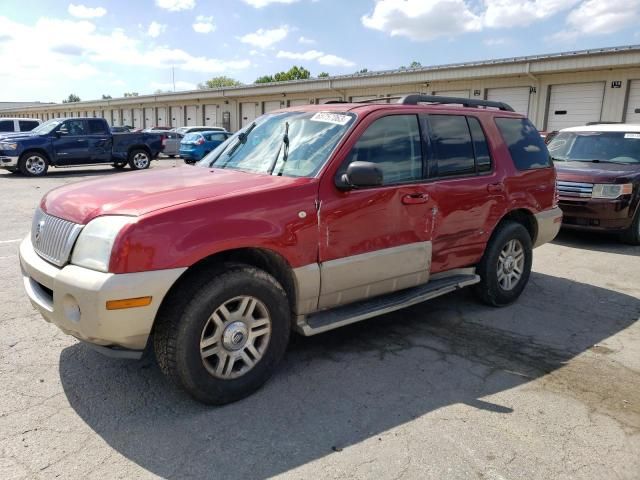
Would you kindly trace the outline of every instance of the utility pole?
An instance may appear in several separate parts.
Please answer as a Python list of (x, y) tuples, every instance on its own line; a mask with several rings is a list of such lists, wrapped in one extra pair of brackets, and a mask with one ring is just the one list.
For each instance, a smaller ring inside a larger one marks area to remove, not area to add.
[(172, 66), (172, 76), (173, 92), (175, 92), (175, 68), (176, 67)]

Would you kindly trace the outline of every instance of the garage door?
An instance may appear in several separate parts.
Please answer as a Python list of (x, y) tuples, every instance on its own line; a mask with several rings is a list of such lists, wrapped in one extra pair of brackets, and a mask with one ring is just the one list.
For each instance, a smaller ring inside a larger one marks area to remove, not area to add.
[(133, 126), (137, 128), (142, 128), (143, 126), (143, 110), (138, 108), (133, 110)]
[(625, 122), (630, 123), (640, 123), (640, 80), (632, 80), (629, 87), (628, 99), (627, 103), (626, 110)]
[(586, 83), (563, 85), (555, 85), (551, 86), (551, 92), (550, 96), (546, 130), (551, 131), (558, 130), (569, 127), (584, 125), (590, 122), (595, 122), (600, 121), (604, 91), (605, 86), (604, 82), (595, 82), (591, 83)]
[(184, 126), (183, 111), (181, 107), (170, 107), (171, 109), (171, 126), (174, 127), (180, 127)]
[(470, 91), (468, 90), (447, 90), (445, 91), (437, 91), (436, 90), (435, 95), (440, 96), (455, 97), (462, 98), (470, 98)]
[(279, 100), (277, 101), (270, 101), (264, 102), (264, 113), (267, 113), (282, 108), (281, 103)]
[(167, 112), (167, 107), (158, 107), (157, 110), (157, 124), (152, 126), (170, 126), (170, 123)]
[(294, 100), (289, 100), (289, 107), (300, 106), (304, 106), (309, 104), (309, 100), (307, 99), (292, 99)]
[(155, 126), (155, 112), (153, 107), (148, 107), (144, 109), (144, 126), (147, 128)]
[(241, 106), (241, 128), (245, 127), (255, 120), (258, 114), (257, 107), (255, 102), (245, 102), (240, 104)]
[(131, 110), (129, 109), (123, 109), (122, 114), (122, 125), (131, 126), (132, 126), (132, 121)]
[(507, 88), (491, 88), (487, 90), (487, 100), (503, 102), (509, 105), (517, 112), (526, 115), (529, 113), (529, 107), (530, 87), (509, 87)]
[(216, 126), (217, 118), (217, 106), (214, 104), (204, 105), (205, 112), (205, 116), (204, 125), (207, 126)]
[(189, 126), (193, 126), (200, 125), (200, 123), (198, 117), (198, 110), (197, 106), (187, 106), (186, 114), (187, 118), (187, 121), (186, 125)]

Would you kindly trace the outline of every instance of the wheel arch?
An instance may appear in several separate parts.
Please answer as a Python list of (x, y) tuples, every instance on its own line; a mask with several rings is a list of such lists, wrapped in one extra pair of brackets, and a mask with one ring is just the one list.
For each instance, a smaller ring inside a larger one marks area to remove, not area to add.
[(127, 160), (131, 156), (132, 152), (136, 150), (143, 150), (149, 155), (149, 159), (152, 160), (153, 159), (153, 155), (150, 148), (147, 145), (143, 144), (136, 144), (129, 147), (128, 146), (127, 153)]
[(53, 165), (51, 157), (48, 152), (44, 149), (40, 147), (28, 147), (21, 153), (19, 158), (21, 159), (26, 155), (30, 153), (36, 153), (40, 154), (44, 156), (49, 165)]
[(497, 223), (492, 232), (489, 242), (492, 240), (499, 226), (507, 221), (511, 221), (523, 225), (529, 233), (532, 243), (535, 244), (538, 234), (538, 225), (534, 213), (526, 208), (518, 208), (505, 213), (501, 219)]

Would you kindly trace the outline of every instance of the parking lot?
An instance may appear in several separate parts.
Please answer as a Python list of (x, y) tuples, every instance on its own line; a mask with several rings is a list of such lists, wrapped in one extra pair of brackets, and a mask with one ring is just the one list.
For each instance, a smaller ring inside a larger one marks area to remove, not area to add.
[[(167, 382), (151, 358), (133, 362), (105, 358), (45, 322), (24, 295), (17, 254), (18, 243), (30, 229), (31, 216), (41, 196), (50, 189), (87, 178), (106, 175), (129, 175), (104, 166), (54, 170), (44, 178), (28, 178), (0, 171), (3, 219), (0, 229), (0, 382), (4, 391), (0, 411), (0, 478), (209, 478), (240, 479), (279, 476), (286, 478), (468, 478), (499, 479), (640, 478), (640, 248), (621, 244), (613, 237), (564, 232), (552, 243), (535, 250), (532, 278), (520, 301), (509, 307), (497, 310), (478, 304), (468, 290), (316, 337), (294, 338), (279, 372), (261, 391), (245, 400), (220, 408), (202, 406)], [(189, 168), (179, 160), (162, 159), (151, 168)]]

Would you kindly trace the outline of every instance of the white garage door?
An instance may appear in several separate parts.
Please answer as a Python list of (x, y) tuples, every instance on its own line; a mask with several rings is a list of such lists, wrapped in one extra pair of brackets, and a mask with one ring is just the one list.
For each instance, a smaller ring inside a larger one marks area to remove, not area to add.
[(137, 128), (142, 128), (143, 126), (143, 110), (138, 108), (133, 110), (133, 126)]
[(448, 90), (446, 91), (437, 91), (436, 90), (435, 95), (440, 96), (452, 97), (465, 98), (470, 98), (470, 91), (468, 90)]
[(327, 103), (331, 101), (338, 101), (342, 100), (341, 97), (328, 97), (324, 98), (318, 98), (317, 101), (318, 104), (323, 104)]
[(625, 122), (630, 123), (640, 123), (640, 80), (632, 80), (629, 87), (628, 99), (627, 103), (626, 110)]
[(281, 103), (280, 101), (267, 101), (265, 102), (264, 103), (264, 113), (267, 113), (282, 108)]
[(310, 104), (308, 99), (292, 99), (294, 100), (289, 100), (289, 107), (302, 106)]
[(171, 109), (171, 126), (174, 127), (180, 127), (184, 126), (183, 112), (182, 107), (170, 107)]
[(155, 126), (155, 112), (153, 107), (148, 107), (144, 109), (144, 126), (147, 128)]
[(168, 111), (167, 107), (158, 107), (157, 110), (157, 125), (154, 126), (170, 126), (170, 120), (168, 117)]
[(546, 130), (552, 131), (574, 126), (579, 126), (584, 125), (589, 122), (595, 122), (600, 121), (604, 91), (605, 82), (594, 82), (592, 83), (586, 83), (563, 85), (555, 85), (551, 86), (551, 92), (550, 96)]
[(123, 109), (122, 112), (122, 125), (128, 126), (132, 126), (132, 122), (131, 111), (130, 109)]
[(193, 126), (200, 125), (200, 123), (198, 117), (198, 110), (197, 106), (187, 106), (186, 114), (187, 116), (187, 126)]
[(245, 127), (255, 120), (258, 114), (256, 104), (255, 102), (245, 102), (240, 104), (241, 106), (241, 128)]
[(204, 121), (205, 126), (216, 126), (217, 118), (217, 110), (215, 104), (204, 105), (205, 113), (205, 123)]
[(517, 112), (526, 115), (529, 113), (529, 107), (530, 87), (509, 87), (507, 88), (490, 88), (487, 92), (487, 100), (503, 102), (509, 105)]

